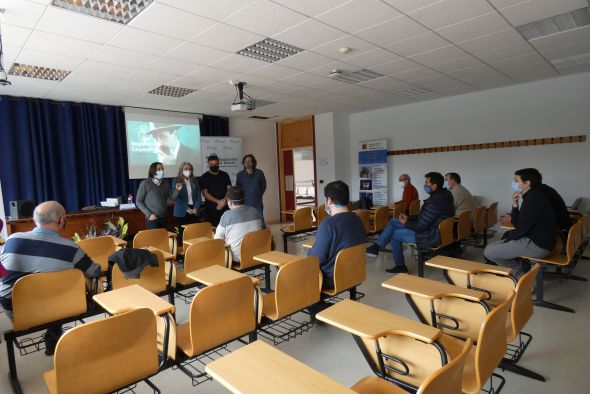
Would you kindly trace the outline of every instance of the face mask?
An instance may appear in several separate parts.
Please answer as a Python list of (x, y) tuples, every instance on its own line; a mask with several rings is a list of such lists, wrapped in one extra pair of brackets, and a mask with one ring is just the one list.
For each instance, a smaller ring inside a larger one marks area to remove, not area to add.
[(164, 176), (164, 171), (162, 170), (158, 170), (157, 172), (156, 170), (155, 178), (160, 179), (162, 179)]
[(245, 164), (245, 168), (248, 169), (252, 169), (253, 167), (253, 163), (247, 162)]
[(211, 166), (209, 167), (211, 172), (216, 173), (219, 171), (219, 166)]
[(404, 182), (400, 182), (400, 188), (403, 189), (405, 188), (405, 183)]
[(331, 213), (330, 208), (328, 205), (325, 205), (325, 211), (329, 217), (330, 215), (331, 217)]
[(518, 183), (513, 181), (512, 182), (512, 190), (515, 192), (519, 192), (520, 194), (521, 190), (521, 189)]
[(188, 177), (187, 178), (191, 175), (191, 171), (189, 170), (184, 170), (183, 173), (184, 177)]
[(445, 181), (443, 185), (443, 188), (448, 189), (449, 189), (449, 185), (447, 181)]
[(432, 191), (432, 190), (431, 186), (425, 185), (424, 186), (425, 193), (426, 192), (430, 194)]

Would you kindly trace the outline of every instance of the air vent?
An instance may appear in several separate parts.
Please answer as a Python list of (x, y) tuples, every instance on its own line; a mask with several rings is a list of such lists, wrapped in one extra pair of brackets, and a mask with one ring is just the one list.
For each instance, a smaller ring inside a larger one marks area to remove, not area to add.
[(385, 75), (377, 73), (373, 71), (367, 69), (363, 69), (352, 73), (343, 73), (339, 75), (334, 76), (330, 75), (332, 79), (351, 84), (356, 84), (380, 78), (385, 77)]
[(270, 105), (274, 104), (277, 102), (257, 99), (254, 99), (250, 101), (250, 106), (256, 109), (259, 108)]
[(558, 33), (590, 25), (590, 19), (589, 8), (585, 7), (571, 12), (561, 14), (548, 18), (532, 22), (516, 27), (517, 31), (526, 39), (530, 41), (531, 40)]
[(57, 7), (92, 16), (118, 23), (126, 24), (153, 2), (153, 0), (53, 0), (52, 5)]
[(265, 120), (275, 118), (278, 116), (250, 116), (250, 119), (252, 119)]
[(276, 62), (297, 54), (303, 51), (303, 49), (275, 40), (268, 38), (236, 52), (238, 54), (260, 60), (272, 63)]
[(51, 68), (39, 66), (22, 64), (18, 63), (14, 63), (9, 71), (9, 75), (47, 80), (56, 81), (62, 81), (68, 74), (69, 76), (70, 71)]
[(186, 96), (196, 91), (196, 89), (192, 89), (172, 86), (164, 85), (159, 87), (148, 92), (148, 93), (152, 94), (172, 97), (176, 97), (178, 98)]
[(590, 53), (586, 53), (582, 54), (553, 60), (550, 61), (556, 69), (560, 70), (576, 66), (587, 65), (585, 64), (590, 64)]
[(393, 94), (404, 97), (413, 97), (427, 94), (434, 93), (433, 91), (428, 89), (422, 88), (418, 87), (420, 88), (413, 88), (401, 91), (396, 91), (392, 92)]

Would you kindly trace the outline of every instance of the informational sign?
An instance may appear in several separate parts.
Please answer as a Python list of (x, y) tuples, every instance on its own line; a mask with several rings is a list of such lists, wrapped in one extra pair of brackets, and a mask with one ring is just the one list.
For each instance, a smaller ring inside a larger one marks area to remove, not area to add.
[(3, 197), (2, 192), (1, 181), (0, 183), (0, 221), (3, 221), (0, 225), (2, 229), (0, 232), (0, 236), (1, 240), (6, 240), (7, 236), (6, 223), (6, 219), (4, 209)]
[(387, 167), (388, 140), (373, 140), (371, 141), (363, 141), (359, 142), (359, 176), (360, 180), (359, 191), (360, 189), (359, 198), (365, 197), (372, 201), (374, 206), (384, 206), (388, 204)]
[(243, 169), (242, 162), (242, 139), (237, 137), (201, 137), (201, 154), (203, 166), (203, 172), (208, 170), (207, 158), (214, 154), (218, 156), (220, 161), (220, 169), (228, 173), (234, 186), (236, 182), (237, 173)]

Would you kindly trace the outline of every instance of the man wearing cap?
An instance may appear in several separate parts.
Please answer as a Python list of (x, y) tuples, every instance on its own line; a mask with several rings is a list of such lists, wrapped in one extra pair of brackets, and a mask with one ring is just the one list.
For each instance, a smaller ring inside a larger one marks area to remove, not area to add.
[(170, 125), (158, 126), (154, 123), (150, 123), (150, 129), (145, 133), (152, 136), (156, 142), (156, 147), (155, 154), (157, 155), (158, 161), (165, 165), (174, 165), (182, 161), (194, 161), (199, 159), (198, 156), (197, 151), (180, 142), (177, 135), (178, 129), (182, 127), (182, 125)]

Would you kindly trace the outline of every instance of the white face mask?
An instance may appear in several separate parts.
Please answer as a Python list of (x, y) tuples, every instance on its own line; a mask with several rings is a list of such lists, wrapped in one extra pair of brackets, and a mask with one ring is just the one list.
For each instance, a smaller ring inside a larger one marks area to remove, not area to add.
[(183, 173), (184, 177), (188, 177), (187, 178), (191, 175), (191, 171), (189, 170), (183, 170)]
[(405, 188), (405, 183), (404, 182), (400, 182), (400, 188), (403, 189)]
[(155, 178), (158, 179), (162, 179), (164, 176), (164, 171), (162, 170), (158, 170), (157, 172), (156, 170)]

